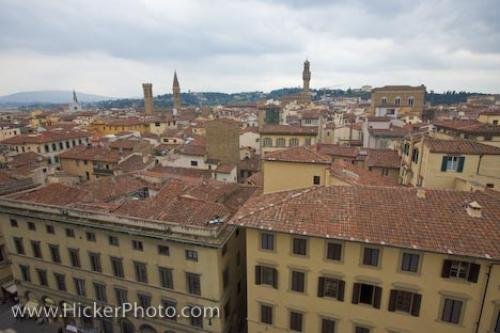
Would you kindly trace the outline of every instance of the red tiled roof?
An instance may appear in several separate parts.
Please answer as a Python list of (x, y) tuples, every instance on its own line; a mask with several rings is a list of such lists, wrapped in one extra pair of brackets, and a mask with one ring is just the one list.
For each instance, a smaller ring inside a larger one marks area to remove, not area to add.
[(400, 186), (397, 180), (391, 177), (387, 177), (380, 175), (361, 167), (354, 165), (351, 163), (339, 160), (336, 160), (332, 165), (330, 169), (331, 174), (337, 178), (349, 184), (354, 185), (386, 186)]
[(28, 144), (30, 143), (37, 144), (53, 142), (75, 139), (90, 137), (90, 134), (81, 131), (65, 130), (54, 130), (50, 131), (47, 131), (36, 134), (24, 134), (12, 137), (1, 142), (1, 144)]
[[(375, 244), (383, 244), (405, 248), (451, 254), (487, 258), (500, 259), (500, 199), (485, 192), (448, 191), (444, 190), (425, 190), (425, 198), (417, 197), (417, 189), (356, 186), (335, 186), (333, 187), (320, 187), (267, 194), (251, 198), (238, 212), (231, 223), (251, 228), (256, 228), (288, 233), (354, 241)], [(480, 217), (471, 217), (466, 210), (466, 204), (476, 200), (482, 208)]]
[(495, 146), (483, 144), (468, 140), (442, 140), (431, 138), (426, 138), (423, 143), (430, 148), (430, 152), (435, 153), (460, 154), (471, 155), (500, 155), (500, 148)]
[(298, 146), (291, 148), (269, 152), (265, 153), (263, 159), (269, 161), (280, 161), (293, 162), (314, 163), (331, 164), (331, 158), (325, 155), (316, 152), (314, 148), (310, 148), (303, 146)]
[(335, 144), (317, 144), (316, 147), (317, 147), (317, 151), (321, 154), (333, 156), (337, 156), (354, 158), (358, 155), (359, 151), (359, 147), (354, 147), (346, 146)]
[(176, 148), (175, 150), (180, 154), (192, 156), (204, 156), (206, 153), (206, 146), (197, 144), (189, 143), (191, 144), (184, 144)]
[(360, 149), (360, 151), (366, 150), (368, 154), (365, 161), (367, 166), (371, 167), (394, 168), (400, 168), (401, 160), (397, 151), (389, 149)]
[(61, 153), (59, 156), (62, 159), (71, 159), (82, 160), (97, 161), (113, 163), (117, 163), (122, 157), (122, 155), (116, 151), (103, 147), (80, 145)]

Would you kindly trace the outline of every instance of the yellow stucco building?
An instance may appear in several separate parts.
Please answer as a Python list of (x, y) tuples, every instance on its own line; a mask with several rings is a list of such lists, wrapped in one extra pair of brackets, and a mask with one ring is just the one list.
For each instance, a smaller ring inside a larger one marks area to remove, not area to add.
[(429, 332), (450, 333), (497, 332), (500, 313), (500, 239), (497, 234), (500, 209), (499, 196), (489, 192), (467, 192), (400, 188), (335, 186), (313, 188), (268, 194), (249, 200), (231, 221), (246, 230), (248, 310), (248, 332), (395, 333), (414, 333)]
[(318, 128), (316, 127), (280, 125), (264, 125), (259, 128), (260, 137), (261, 153), (263, 154), (267, 152), (298, 146), (309, 146), (317, 143), (318, 132)]
[(405, 185), (421, 186), (423, 187), (462, 190), (468, 190), (487, 187), (496, 189), (500, 188), (500, 148), (468, 140), (458, 139), (443, 140), (423, 135), (405, 139), (401, 147), (402, 161), (402, 167), (400, 171), (400, 182)]
[[(92, 305), (93, 301), (101, 305), (118, 306), (124, 303), (135, 303), (143, 307), (160, 305), (174, 307), (179, 315), (169, 319), (157, 317), (134, 317), (101, 319), (65, 318), (65, 322), (87, 329), (94, 328), (101, 332), (140, 333), (189, 332), (234, 332), (240, 330), (245, 312), (244, 234), (227, 223), (231, 214), (225, 206), (209, 198), (222, 188), (210, 189), (209, 185), (189, 186), (177, 180), (171, 180), (156, 193), (157, 186), (132, 177), (108, 178), (80, 187), (71, 187), (59, 184), (51, 184), (45, 187), (0, 199), (0, 217), (6, 242), (6, 249), (10, 257), (22, 304), (51, 305), (73, 304)], [(181, 316), (180, 311), (198, 306), (208, 310), (206, 317)], [(190, 195), (181, 195), (185, 189), (191, 190)], [(205, 199), (198, 199), (201, 192)], [(180, 213), (177, 207), (183, 207)]]

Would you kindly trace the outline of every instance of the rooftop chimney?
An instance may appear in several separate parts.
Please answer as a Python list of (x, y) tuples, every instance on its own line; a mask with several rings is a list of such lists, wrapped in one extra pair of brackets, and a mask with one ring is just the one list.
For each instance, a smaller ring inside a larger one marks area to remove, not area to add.
[(469, 216), (473, 217), (478, 218), (482, 216), (482, 206), (479, 205), (477, 201), (472, 201), (467, 205), (466, 210)]

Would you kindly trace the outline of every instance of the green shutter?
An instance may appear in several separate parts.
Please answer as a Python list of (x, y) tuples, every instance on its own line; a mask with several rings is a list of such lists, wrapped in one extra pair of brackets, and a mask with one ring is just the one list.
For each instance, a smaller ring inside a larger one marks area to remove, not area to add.
[(465, 157), (459, 157), (457, 172), (463, 172), (464, 163), (465, 159)]
[(444, 172), (445, 172), (447, 168), (447, 164), (448, 158), (447, 156), (443, 156), (442, 160), (441, 171)]

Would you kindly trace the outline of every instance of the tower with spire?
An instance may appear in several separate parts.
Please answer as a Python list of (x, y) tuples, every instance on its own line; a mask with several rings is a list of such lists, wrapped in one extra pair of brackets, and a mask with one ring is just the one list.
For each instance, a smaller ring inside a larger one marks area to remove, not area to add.
[(174, 71), (173, 88), (172, 87), (173, 97), (173, 106), (178, 112), (181, 106), (181, 100), (180, 87), (176, 72), (177, 71)]
[(73, 99), (71, 104), (70, 102), (69, 109), (71, 111), (81, 111), (81, 105), (77, 97), (76, 92), (77, 91), (73, 90)]

